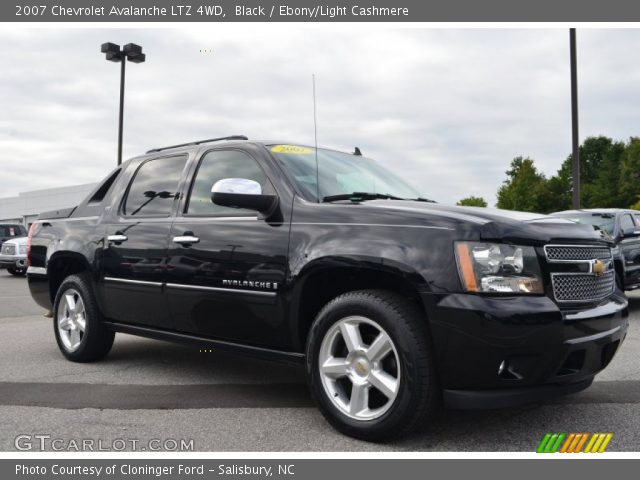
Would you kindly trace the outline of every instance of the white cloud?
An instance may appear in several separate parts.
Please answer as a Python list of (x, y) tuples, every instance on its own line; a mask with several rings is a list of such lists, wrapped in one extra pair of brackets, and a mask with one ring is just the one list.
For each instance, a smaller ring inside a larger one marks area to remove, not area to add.
[[(513, 156), (531, 155), (546, 174), (553, 174), (570, 150), (568, 35), (567, 29), (544, 30), (478, 29), (308, 28), (279, 25), (275, 28), (235, 25), (231, 28), (163, 29), (46, 29), (3, 28), (0, 34), (1, 48), (0, 105), (1, 197), (28, 190), (98, 181), (115, 165), (117, 132), (118, 66), (105, 61), (98, 48), (104, 41), (140, 43), (147, 54), (147, 64), (127, 64), (127, 93), (125, 107), (125, 157), (131, 157), (155, 146), (242, 132), (256, 139), (272, 138), (308, 143), (313, 141), (311, 74), (316, 73), (318, 100), (318, 134), (320, 143), (352, 150), (354, 146), (403, 173), (429, 197), (449, 204), (467, 195), (482, 195), (491, 202)], [(578, 36), (580, 79), (581, 136), (603, 134), (621, 139), (640, 134), (640, 66), (633, 60), (640, 44), (640, 30), (580, 30)]]

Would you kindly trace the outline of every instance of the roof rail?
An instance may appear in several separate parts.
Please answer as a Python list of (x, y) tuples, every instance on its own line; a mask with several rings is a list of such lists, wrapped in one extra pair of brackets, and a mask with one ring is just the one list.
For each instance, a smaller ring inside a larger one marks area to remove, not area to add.
[(232, 136), (221, 137), (203, 140), (174, 145), (151, 149), (145, 153), (152, 153), (175, 148), (196, 145), (213, 142), (225, 140), (248, 140), (248, 137), (244, 135), (230, 135)]

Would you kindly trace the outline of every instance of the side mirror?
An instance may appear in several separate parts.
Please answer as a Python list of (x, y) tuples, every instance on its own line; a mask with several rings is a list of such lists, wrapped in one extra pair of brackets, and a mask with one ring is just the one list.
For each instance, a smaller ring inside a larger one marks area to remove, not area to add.
[(239, 208), (254, 210), (264, 214), (269, 214), (277, 207), (278, 197), (274, 195), (270, 195), (262, 194), (262, 189), (259, 183), (253, 180), (238, 178), (226, 178), (218, 181), (212, 186), (211, 193), (211, 199), (214, 204), (226, 207)]
[(624, 237), (631, 237), (640, 236), (640, 227), (628, 227), (624, 229), (623, 228), (622, 235)]

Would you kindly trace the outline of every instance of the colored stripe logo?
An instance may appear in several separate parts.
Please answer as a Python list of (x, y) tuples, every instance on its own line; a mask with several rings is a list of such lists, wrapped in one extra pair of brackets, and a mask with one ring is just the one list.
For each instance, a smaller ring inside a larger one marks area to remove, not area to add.
[(611, 433), (550, 433), (546, 433), (537, 448), (535, 453), (603, 453), (614, 435)]

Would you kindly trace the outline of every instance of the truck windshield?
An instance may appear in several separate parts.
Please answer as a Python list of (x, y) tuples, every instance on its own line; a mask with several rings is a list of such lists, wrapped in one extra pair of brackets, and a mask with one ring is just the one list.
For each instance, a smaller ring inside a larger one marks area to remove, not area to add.
[(585, 224), (593, 226), (594, 230), (603, 232), (609, 237), (613, 236), (615, 224), (615, 219), (614, 215), (606, 213), (583, 213), (575, 214), (570, 214), (558, 215), (581, 224)]
[(375, 161), (359, 155), (355, 155), (324, 149), (318, 149), (318, 166), (319, 188), (317, 183), (316, 168), (316, 152), (314, 148), (292, 145), (269, 145), (269, 150), (281, 163), (295, 181), (306, 198), (312, 201), (318, 201), (318, 189), (320, 199), (351, 194), (355, 192), (371, 194), (360, 198), (367, 199), (396, 197), (402, 199), (416, 199), (420, 196), (417, 191), (402, 179), (380, 165)]
[(0, 225), (0, 237), (8, 237), (23, 236), (24, 234), (21, 226), (17, 225)]

